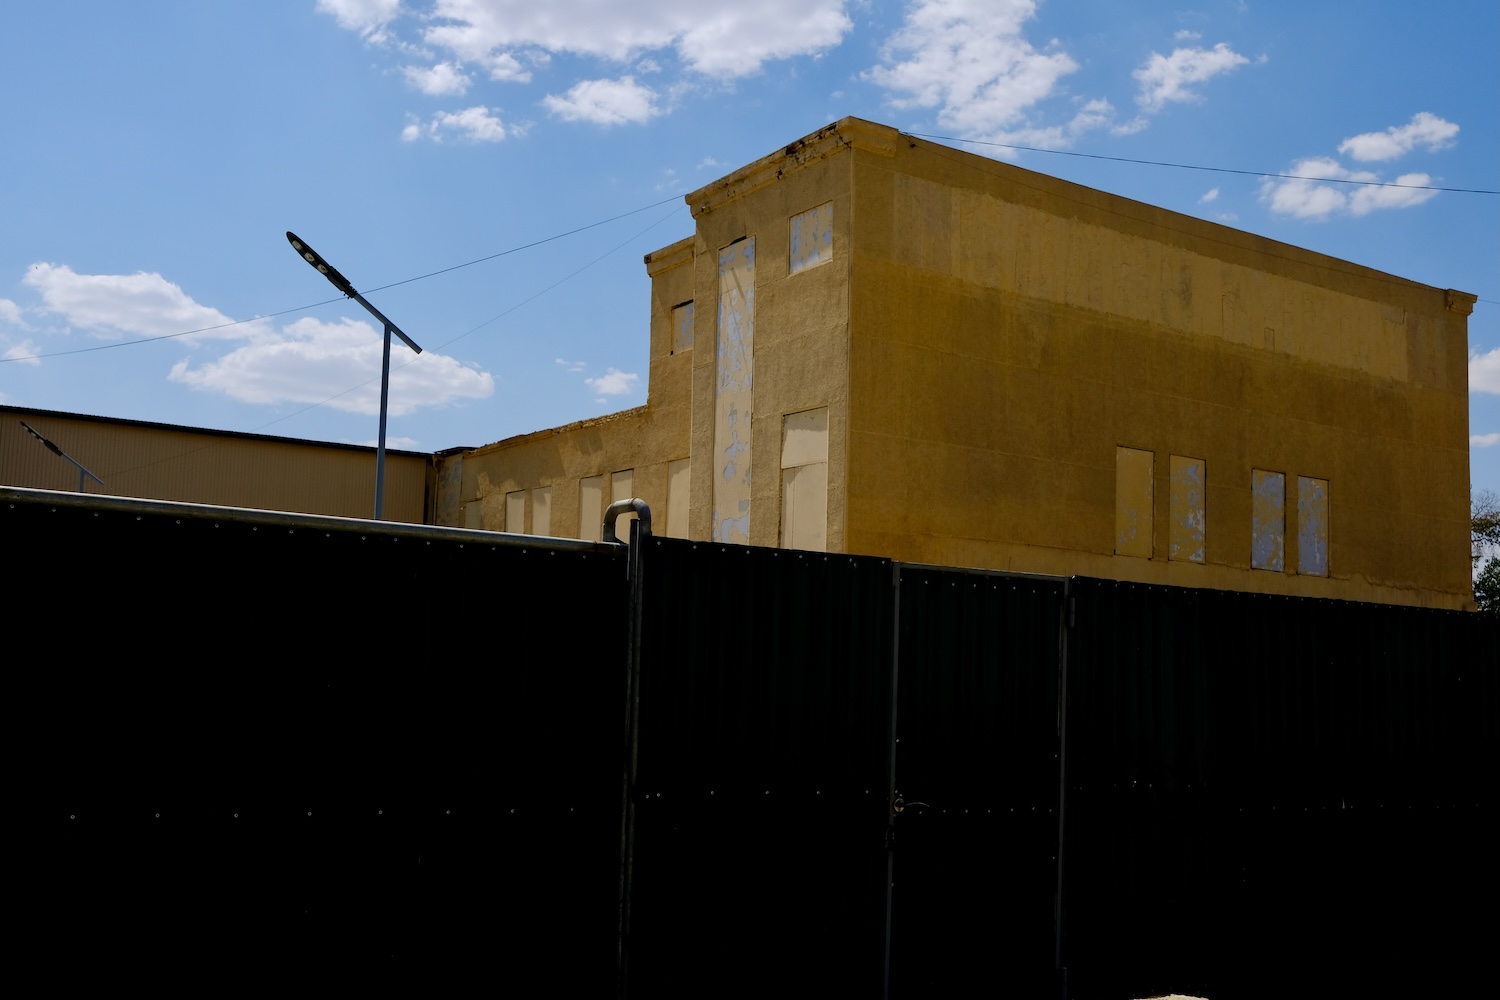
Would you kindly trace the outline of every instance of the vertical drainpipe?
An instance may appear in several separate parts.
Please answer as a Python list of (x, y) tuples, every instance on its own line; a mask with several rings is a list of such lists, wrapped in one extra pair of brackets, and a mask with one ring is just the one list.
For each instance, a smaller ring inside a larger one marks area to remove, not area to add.
[(1069, 657), (1069, 635), (1076, 622), (1075, 599), (1073, 593), (1073, 577), (1064, 581), (1061, 605), (1059, 610), (1057, 750), (1058, 764), (1056, 871), (1056, 883), (1054, 899), (1054, 960), (1059, 1000), (1068, 1000), (1067, 968), (1064, 964), (1064, 875), (1067, 791), (1067, 704)]
[(613, 502), (607, 509), (601, 533), (604, 541), (618, 544), (615, 526), (618, 515), (633, 510), (638, 517), (631, 522), (627, 566), (629, 597), (625, 705), (622, 739), (622, 775), (620, 821), (620, 868), (617, 925), (617, 997), (622, 1000), (629, 995), (628, 970), (635, 817), (633, 794), (637, 775), (639, 696), (641, 665), (641, 636), (643, 624), (643, 595), (642, 548), (644, 541), (651, 537), (651, 511), (641, 499), (634, 499)]

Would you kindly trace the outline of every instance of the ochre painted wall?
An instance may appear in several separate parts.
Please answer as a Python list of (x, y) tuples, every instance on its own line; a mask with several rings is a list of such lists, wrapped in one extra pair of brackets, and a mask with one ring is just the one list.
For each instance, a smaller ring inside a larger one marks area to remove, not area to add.
[[(503, 528), (507, 493), (552, 485), (551, 534), (577, 537), (579, 481), (633, 469), (633, 487), (664, 523), (669, 464), (691, 456), (687, 535), (706, 541), (715, 529), (715, 496), (748, 506), (749, 543), (774, 546), (781, 539), (783, 430), (786, 416), (827, 407), (827, 549), (917, 562), (1456, 608), (1472, 607), (1468, 552), (1467, 316), (1474, 299), (902, 135), (890, 128), (847, 118), (687, 195), (697, 232), (646, 258), (652, 285), (650, 397), (645, 407), (440, 458), (437, 479), (468, 513), (445, 513), (473, 526)], [(1285, 480), (1280, 572), (1251, 568), (1252, 474), (1278, 472)], [(1326, 577), (1299, 573), (1299, 478), (1326, 495)], [(753, 345), (728, 407), (721, 292), (753, 321)], [(791, 271), (791, 220), (810, 214), (832, 237), (815, 265)], [(673, 308), (694, 301), (693, 345), (673, 351)], [(747, 494), (715, 488), (716, 477), (743, 473), (746, 458), (752, 471)], [(1150, 533), (1126, 546), (1149, 555), (1116, 555), (1118, 523)], [(1117, 482), (1131, 482), (1132, 498), (1117, 497)], [(720, 261), (740, 268), (726, 282)]]
[[(694, 298), (693, 241), (683, 240), (646, 257), (652, 283), (648, 399), (646, 406), (497, 442), (439, 461), (439, 480), (449, 465), (460, 462), (460, 485), (453, 500), (463, 510), (445, 510), (442, 522), (500, 531), (506, 527), (506, 494), (526, 491), (528, 531), (533, 523), (533, 489), (552, 487), (549, 534), (556, 537), (581, 537), (580, 481), (602, 475), (607, 495), (612, 474), (632, 469), (632, 491), (652, 508), (655, 531), (664, 534), (667, 521), (668, 472), (671, 461), (687, 458), (694, 348), (673, 352), (673, 307)], [(701, 329), (702, 318), (695, 301), (694, 311)], [(701, 335), (695, 330), (695, 346)]]
[[(1466, 297), (907, 137), (888, 155), (854, 150), (856, 201), (853, 240), (847, 551), (922, 562), (1449, 607), (1469, 602)], [(1115, 556), (1116, 449), (1121, 446), (1155, 453), (1153, 557)], [(1176, 454), (1206, 462), (1206, 562), (1169, 561), (1170, 458)], [(1286, 572), (1250, 570), (1252, 469), (1286, 474)], [(1296, 477), (1329, 481), (1329, 578), (1298, 576)]]
[[(0, 406), (0, 484), (40, 489), (78, 490), (78, 470), (27, 433), (20, 423), (24, 421), (105, 482), (86, 481), (85, 492), (122, 496), (361, 518), (373, 516), (376, 449), (354, 446)], [(431, 462), (426, 454), (387, 451), (383, 513), (386, 520), (423, 524)]]

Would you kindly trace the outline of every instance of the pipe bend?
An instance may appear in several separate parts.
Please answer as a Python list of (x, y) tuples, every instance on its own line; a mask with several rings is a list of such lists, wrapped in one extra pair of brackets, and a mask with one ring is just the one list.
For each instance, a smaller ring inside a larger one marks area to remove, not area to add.
[(617, 536), (615, 527), (618, 517), (623, 514), (633, 512), (637, 515), (640, 526), (640, 538), (649, 537), (652, 533), (652, 516), (649, 506), (641, 498), (631, 498), (616, 501), (610, 504), (604, 515), (601, 540), (606, 543), (623, 544)]

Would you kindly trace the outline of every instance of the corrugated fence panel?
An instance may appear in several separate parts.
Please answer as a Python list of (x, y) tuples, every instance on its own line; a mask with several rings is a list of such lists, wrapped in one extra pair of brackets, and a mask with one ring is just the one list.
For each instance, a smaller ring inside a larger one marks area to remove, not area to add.
[(1135, 996), (1174, 991), (1224, 997), (1327, 991), (1341, 995), (1457, 985), (1473, 974), (1484, 945), (1466, 903), (1497, 888), (1487, 858), (1495, 821), (1495, 623), (1462, 613), (1074, 580), (1078, 624), (1070, 639), (1066, 960), (1078, 995)]
[(1058, 666), (1063, 580), (901, 567), (896, 786), (907, 805), (896, 818), (892, 945), (892, 997), (963, 996), (1005, 989), (1024, 996), (1050, 995), (1054, 977), (1053, 909), (1056, 878), (1058, 767)]
[(629, 969), (631, 993), (638, 996), (766, 995), (788, 991), (869, 995), (879, 990), (884, 896), (887, 750), (893, 601), (892, 566), (884, 560), (652, 538), (643, 550), (644, 596)]
[[(159, 983), (269, 976), (286, 982), (373, 977), (450, 992), (522, 979), (584, 996), (609, 993), (615, 978), (626, 581), (622, 552), (555, 551), (394, 525), (265, 523), (210, 509), (177, 514), (0, 502), (0, 537), (12, 573), (12, 675), (18, 681), (16, 745), (25, 748), (24, 777), (40, 806), (28, 816), (38, 847), (27, 868), (47, 889), (33, 918), (38, 966)], [(580, 645), (558, 608), (592, 607), (597, 643)]]

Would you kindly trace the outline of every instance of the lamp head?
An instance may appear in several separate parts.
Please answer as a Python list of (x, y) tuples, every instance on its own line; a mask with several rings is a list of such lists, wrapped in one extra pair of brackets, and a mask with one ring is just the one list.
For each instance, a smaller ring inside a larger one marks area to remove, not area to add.
[(351, 283), (339, 271), (326, 261), (314, 250), (291, 231), (287, 231), (286, 236), (292, 247), (312, 266), (321, 273), (341, 292), (347, 296), (353, 297), (356, 293)]

